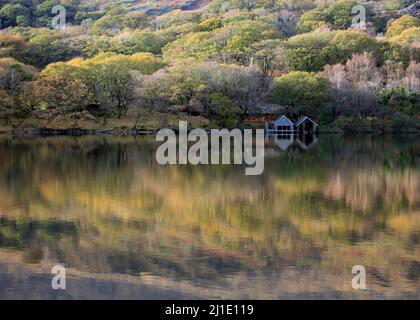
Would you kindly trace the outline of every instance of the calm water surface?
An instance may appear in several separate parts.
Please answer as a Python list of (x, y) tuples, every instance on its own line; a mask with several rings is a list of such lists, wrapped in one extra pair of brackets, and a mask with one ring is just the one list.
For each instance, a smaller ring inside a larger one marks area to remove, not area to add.
[[(2, 136), (0, 140), (0, 299), (40, 298), (59, 299), (109, 298), (114, 299), (181, 299), (188, 298), (251, 299), (326, 298), (333, 299), (420, 298), (420, 137), (356, 137), (322, 136), (306, 149), (304, 144), (271, 140), (267, 142), (264, 174), (257, 177), (246, 177), (241, 166), (160, 166), (155, 162), (155, 137), (59, 137), (13, 138)], [(67, 267), (67, 291), (56, 291), (51, 288), (51, 269), (56, 263)], [(367, 291), (357, 291), (351, 287), (353, 265), (364, 265), (367, 270)]]

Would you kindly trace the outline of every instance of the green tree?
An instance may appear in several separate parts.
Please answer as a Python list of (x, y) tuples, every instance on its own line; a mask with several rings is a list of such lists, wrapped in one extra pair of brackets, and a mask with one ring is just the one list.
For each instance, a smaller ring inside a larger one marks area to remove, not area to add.
[(139, 11), (132, 11), (134, 12), (129, 12), (125, 17), (124, 19), (123, 26), (132, 30), (139, 29), (144, 29), (150, 26), (150, 19), (146, 14), (146, 13)]
[(23, 24), (28, 23), (30, 18), (30, 14), (28, 8), (19, 3), (10, 3), (3, 6), (0, 10), (0, 19), (1, 23), (0, 27), (6, 27), (19, 25), (23, 26)]
[(98, 20), (99, 19), (104, 16), (104, 13), (100, 11), (77, 11), (77, 12), (75, 15), (75, 21), (76, 23), (80, 23), (85, 20), (91, 19), (94, 21)]
[(123, 29), (124, 21), (125, 23), (125, 18), (128, 12), (126, 8), (120, 7), (114, 7), (108, 11), (106, 15), (97, 20), (93, 25), (91, 30), (92, 34), (97, 35), (107, 34), (108, 35), (113, 35), (119, 32)]
[(395, 36), (390, 39), (392, 42), (397, 43), (403, 45), (412, 45), (414, 46), (416, 42), (418, 42), (420, 38), (420, 27), (412, 27), (402, 31), (398, 36)]
[(109, 50), (115, 52), (125, 54), (133, 54), (139, 52), (149, 52), (155, 54), (160, 54), (161, 50), (165, 43), (165, 40), (155, 32), (135, 31), (128, 32), (124, 32), (111, 39), (111, 46)]
[(420, 19), (411, 16), (405, 15), (391, 22), (388, 28), (386, 33), (386, 37), (391, 38), (400, 35), (403, 31), (412, 27), (420, 27)]
[(111, 38), (107, 36), (103, 35), (104, 36), (96, 37), (91, 38), (93, 39), (88, 40), (85, 46), (82, 50), (83, 55), (88, 57), (92, 57), (100, 53), (108, 52), (112, 51), (111, 48)]
[(20, 15), (16, 17), (16, 25), (20, 27), (29, 27), (31, 23), (31, 20), (29, 16), (25, 15)]
[(410, 0), (385, 0), (384, 3), (384, 7), (388, 10), (392, 11), (394, 10), (398, 10), (408, 6), (410, 4), (414, 2)]
[(384, 61), (380, 49), (380, 45), (373, 39), (369, 37), (365, 33), (357, 31), (338, 31), (334, 36), (331, 42), (331, 46), (332, 45), (336, 51), (338, 60), (337, 62), (343, 63), (349, 59), (355, 53), (359, 53), (368, 52), (372, 53), (376, 60), (379, 62)]
[(326, 32), (314, 32), (300, 35), (290, 38), (286, 46), (285, 59), (286, 57), (287, 64), (290, 70), (314, 72), (322, 70), (325, 65), (334, 63), (337, 59), (337, 54), (335, 48), (329, 44), (334, 33)]
[(290, 112), (300, 114), (304, 113), (311, 116), (315, 116), (319, 113), (321, 109), (327, 105), (331, 97), (330, 84), (328, 80), (314, 73), (295, 71), (287, 74), (274, 80), (272, 91), (272, 100), (276, 103), (287, 106)]
[(33, 86), (33, 95), (38, 107), (54, 109), (59, 109), (65, 112), (81, 111), (89, 104), (93, 102), (93, 98), (92, 93), (89, 88), (88, 74), (87, 70), (82, 68), (79, 66), (61, 62), (49, 64), (39, 75)]
[(220, 18), (214, 17), (215, 18), (210, 18), (203, 21), (199, 24), (200, 31), (208, 32), (222, 27), (222, 21)]
[(321, 26), (325, 24), (334, 29), (345, 29), (350, 28), (353, 16), (352, 13), (352, 8), (358, 3), (353, 0), (340, 0), (305, 13), (301, 16), (298, 27), (301, 32), (307, 32), (312, 31)]
[(35, 15), (37, 18), (37, 25), (41, 27), (51, 27), (53, 14), (52, 13), (52, 9), (56, 4), (57, 6), (57, 2), (53, 0), (46, 0), (48, 1), (44, 1), (37, 5), (36, 9), (35, 10)]
[(285, 58), (284, 41), (280, 40), (263, 40), (265, 41), (258, 42), (252, 45), (252, 55), (254, 59), (254, 63), (260, 67), (264, 74), (271, 75), (285, 71), (287, 68)]
[(155, 20), (155, 22), (157, 29), (164, 29), (170, 27), (177, 26), (188, 23), (198, 23), (201, 15), (202, 14), (196, 11), (190, 11), (174, 10), (170, 12), (159, 16)]
[(230, 128), (235, 126), (239, 123), (241, 116), (241, 109), (233, 104), (233, 102), (227, 97), (221, 93), (211, 93), (207, 99), (207, 106), (206, 106), (208, 118), (215, 122), (218, 126), (226, 128)]
[(130, 68), (128, 63), (121, 63), (121, 61), (108, 61), (108, 62), (97, 66), (99, 67), (97, 74), (97, 84), (102, 91), (107, 93), (110, 100), (117, 109), (117, 113), (119, 118), (127, 111), (128, 104), (134, 92), (134, 88), (132, 85), (132, 80), (130, 74)]
[(22, 109), (22, 105), (19, 100), (19, 96), (25, 84), (32, 80), (36, 72), (35, 68), (21, 63), (12, 58), (0, 58), (0, 104), (2, 107), (0, 111), (7, 124), (10, 122), (10, 118), (13, 114), (22, 113), (26, 110)]
[(28, 51), (30, 52), (30, 56), (26, 58), (31, 61), (31, 65), (32, 64), (39, 67), (43, 67), (50, 63), (60, 61), (64, 61), (76, 56), (78, 52), (70, 48), (66, 42), (61, 40), (59, 33), (55, 31), (47, 29), (38, 29), (36, 35), (30, 38), (28, 42)]
[(298, 25), (298, 30), (302, 33), (310, 32), (326, 24), (325, 19), (326, 19), (326, 15), (320, 10), (319, 9), (315, 9), (305, 13), (301, 15)]
[(199, 90), (200, 86), (200, 82), (197, 78), (194, 73), (194, 68), (192, 68), (188, 61), (182, 61), (184, 62), (177, 63), (169, 69), (173, 83), (171, 90), (171, 95), (172, 101), (176, 104), (180, 104), (184, 105), (188, 107), (192, 99), (196, 94)]
[(160, 59), (149, 53), (139, 53), (132, 56), (109, 54), (101, 54), (81, 63), (90, 69), (95, 79), (95, 90), (97, 94), (103, 95), (107, 96), (111, 106), (117, 110), (118, 118), (126, 113), (129, 104), (133, 97), (134, 91), (134, 83), (131, 74), (132, 70), (140, 71), (145, 74), (152, 74), (163, 66)]
[(165, 59), (172, 61), (181, 58), (187, 58), (192, 57), (198, 59), (203, 59), (211, 56), (216, 53), (220, 51), (221, 47), (215, 41), (212, 34), (208, 32), (199, 32), (197, 33), (192, 33), (180, 38), (164, 47), (163, 51)]
[[(220, 35), (227, 31), (226, 45), (221, 55), (227, 55), (234, 62), (245, 65), (250, 64), (252, 56), (252, 45), (260, 41), (267, 40), (281, 39), (285, 37), (283, 35), (278, 29), (270, 17), (269, 19), (249, 20), (242, 21), (239, 23), (232, 23), (227, 25), (222, 29), (220, 31)], [(218, 38), (217, 34), (215, 37)]]
[(23, 62), (29, 63), (30, 57), (28, 47), (26, 43), (24, 38), (20, 35), (9, 32), (4, 32), (0, 32), (0, 57), (11, 57)]
[(406, 68), (410, 63), (412, 61), (420, 61), (420, 47), (413, 45), (401, 43), (402, 44), (392, 41), (379, 41), (380, 46), (384, 60), (393, 60), (397, 62), (401, 62)]
[(381, 97), (380, 104), (386, 107), (393, 113), (399, 112), (403, 114), (408, 115), (413, 117), (420, 112), (420, 108), (418, 103), (420, 98), (420, 94), (415, 92), (411, 93), (407, 92), (404, 87), (398, 87), (396, 88), (387, 88), (383, 89), (380, 93)]
[(357, 1), (353, 0), (342, 0), (332, 3), (334, 4), (329, 5), (324, 9), (326, 16), (326, 21), (328, 25), (335, 29), (346, 29), (350, 27), (353, 18), (352, 9), (356, 4), (357, 6)]

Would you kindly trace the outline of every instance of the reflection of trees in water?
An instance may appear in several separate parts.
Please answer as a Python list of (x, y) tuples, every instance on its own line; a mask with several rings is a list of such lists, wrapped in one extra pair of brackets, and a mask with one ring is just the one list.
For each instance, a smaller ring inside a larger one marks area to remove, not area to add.
[(54, 246), (55, 242), (60, 240), (63, 237), (69, 237), (76, 244), (78, 240), (78, 231), (75, 223), (55, 220), (43, 221), (37, 220), (37, 221), (22, 219), (16, 220), (12, 220), (6, 217), (0, 217), (0, 247), (18, 250), (23, 250), (25, 253), (25, 261), (32, 263), (36, 263), (43, 259), (43, 247), (47, 244)]
[(344, 200), (350, 208), (368, 212), (397, 212), (402, 208), (410, 210), (420, 207), (420, 174), (417, 165), (420, 153), (416, 147), (417, 143), (409, 138), (400, 140), (395, 138), (379, 139), (373, 137), (369, 139), (357, 140), (352, 145), (345, 144), (346, 151), (336, 155), (336, 162), (331, 171), (329, 181), (323, 194), (329, 198)]
[(73, 267), (92, 272), (137, 274), (147, 272), (174, 277), (223, 280), (223, 275), (244, 271), (278, 272), (291, 266), (299, 270), (315, 269), (332, 272), (346, 270), (355, 261), (377, 266), (378, 272), (392, 282), (412, 281), (420, 250), (419, 239), (419, 145), (413, 140), (361, 138), (347, 139), (327, 136), (321, 138), (316, 147), (307, 152), (285, 152), (267, 160), (265, 173), (259, 177), (245, 177), (241, 167), (227, 166), (180, 166), (164, 167), (156, 165), (154, 158), (154, 143), (147, 138), (65, 138), (3, 139), (0, 143), (1, 164), (0, 169), (0, 247), (24, 251), (32, 262), (39, 261), (46, 247), (59, 260)]

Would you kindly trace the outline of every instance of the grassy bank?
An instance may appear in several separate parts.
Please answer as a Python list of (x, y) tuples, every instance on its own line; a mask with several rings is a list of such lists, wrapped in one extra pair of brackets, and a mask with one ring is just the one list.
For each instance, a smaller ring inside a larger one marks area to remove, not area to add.
[(180, 120), (187, 121), (191, 127), (198, 128), (206, 128), (210, 125), (210, 121), (200, 116), (190, 116), (183, 114), (178, 114), (154, 112), (144, 112), (139, 117), (135, 116), (124, 116), (120, 118), (115, 117), (107, 118), (88, 119), (84, 118), (70, 119), (63, 117), (58, 117), (51, 119), (40, 119), (36, 117), (32, 117), (23, 119), (19, 118), (13, 118), (7, 126), (4, 121), (0, 125), (0, 133), (19, 133), (45, 131), (84, 131), (90, 133), (104, 133), (127, 134), (133, 131), (140, 132), (153, 132), (163, 128), (177, 128)]

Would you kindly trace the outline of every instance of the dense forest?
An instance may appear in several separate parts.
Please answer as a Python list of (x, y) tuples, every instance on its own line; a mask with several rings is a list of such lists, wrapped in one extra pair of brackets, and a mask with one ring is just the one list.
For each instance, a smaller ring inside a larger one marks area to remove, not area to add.
[[(351, 0), (265, 0), (165, 1), (111, 0), (91, 1), (69, 0), (0, 0), (0, 123), (0, 131), (31, 128), (134, 128), (153, 129), (174, 124), (177, 119), (190, 119), (193, 125), (230, 127), (243, 126), (248, 116), (259, 112), (259, 106), (276, 106), (293, 119), (305, 113), (317, 120), (324, 131), (352, 132), (419, 132), (420, 125), (420, 3), (409, 0), (359, 1)], [(61, 4), (65, 9), (65, 27), (54, 28), (54, 6)], [(354, 16), (363, 11), (353, 9), (359, 4), (366, 10), (366, 21), (354, 22)]]

